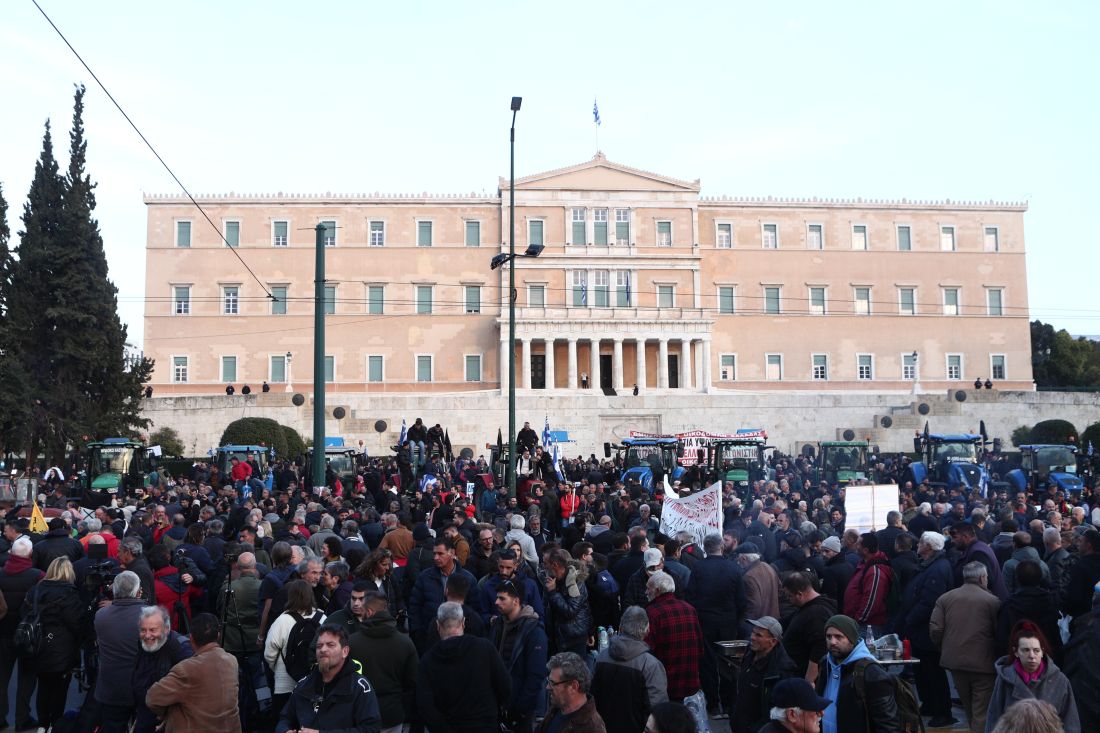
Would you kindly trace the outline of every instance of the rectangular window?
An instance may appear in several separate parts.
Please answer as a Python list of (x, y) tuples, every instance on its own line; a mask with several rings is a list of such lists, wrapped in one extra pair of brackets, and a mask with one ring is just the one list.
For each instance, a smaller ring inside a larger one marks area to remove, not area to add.
[(465, 382), (482, 382), (481, 371), (481, 355), (465, 355)]
[(240, 221), (226, 221), (224, 225), (224, 234), (227, 244), (231, 247), (238, 247), (240, 243)]
[(543, 308), (546, 306), (545, 293), (545, 285), (528, 285), (528, 306), (531, 307)]
[(949, 354), (946, 356), (947, 366), (947, 380), (960, 380), (962, 377), (962, 354)]
[(911, 227), (907, 225), (898, 225), (896, 229), (897, 235), (897, 249), (900, 251), (912, 251)]
[(731, 286), (722, 286), (718, 288), (718, 310), (719, 314), (733, 314), (735, 311), (735, 288)]
[(812, 357), (812, 379), (818, 381), (823, 381), (828, 379), (828, 357), (824, 354), (814, 354)]
[(335, 383), (335, 357), (331, 355), (326, 355), (324, 358), (324, 381), (327, 383)]
[(191, 247), (191, 221), (176, 221), (176, 247)]
[(376, 247), (380, 247), (385, 245), (385, 225), (384, 221), (376, 220), (369, 221), (369, 246)]
[(324, 220), (319, 223), (324, 227), (323, 240), (324, 246), (328, 247), (332, 247), (336, 246), (337, 240), (337, 226), (335, 220)]
[(871, 315), (871, 289), (868, 287), (857, 287), (854, 291), (855, 298), (854, 303), (855, 314), (866, 315)]
[(284, 247), (288, 246), (288, 240), (289, 224), (287, 221), (277, 220), (272, 223), (273, 246), (280, 247)]
[(869, 354), (859, 354), (857, 357), (857, 378), (860, 380), (873, 380), (873, 356)]
[(616, 243), (620, 245), (629, 245), (629, 223), (630, 209), (616, 209)]
[(416, 314), (431, 314), (433, 305), (433, 286), (416, 286)]
[(736, 354), (720, 354), (720, 381), (736, 381)]
[(807, 248), (813, 250), (823, 250), (823, 225), (819, 224), (809, 224), (807, 232)]
[(960, 314), (959, 299), (959, 289), (955, 288), (943, 288), (943, 315), (956, 316)]
[(417, 224), (417, 246), (422, 247), (431, 247), (433, 244), (433, 222), (429, 221), (419, 221)]
[(416, 382), (433, 382), (433, 360), (431, 355), (418, 355), (416, 358)]
[(809, 299), (810, 313), (816, 315), (824, 315), (826, 311), (826, 287), (815, 286), (809, 288)]
[(173, 310), (175, 315), (190, 315), (190, 286), (174, 286), (174, 308)]
[(672, 221), (657, 221), (657, 246), (672, 246)]
[(323, 302), (324, 312), (325, 315), (333, 315), (336, 311), (336, 286), (332, 285), (333, 286), (326, 285), (324, 288), (324, 298)]
[(571, 221), (572, 229), (572, 244), (577, 245), (584, 245), (587, 243), (586, 230), (586, 220), (585, 222), (586, 210), (583, 208), (573, 208)]
[(867, 229), (866, 225), (853, 225), (852, 230), (852, 250), (868, 250), (868, 242)]
[(718, 223), (716, 230), (716, 248), (732, 248), (732, 225), (728, 223)]
[(996, 288), (987, 289), (987, 313), (991, 316), (1003, 316), (1003, 290)]
[(372, 285), (367, 287), (368, 314), (379, 315), (384, 314), (384, 286), (378, 285)]
[(271, 304), (271, 315), (285, 315), (287, 312), (287, 298), (288, 286), (271, 286), (272, 299)]
[(764, 310), (765, 314), (780, 314), (780, 287), (764, 287)]
[(782, 354), (766, 354), (766, 367), (765, 378), (769, 381), (779, 381), (783, 379)]
[(616, 272), (616, 307), (630, 307), (632, 304), (631, 279), (631, 271), (621, 270)]
[(991, 374), (991, 379), (998, 380), (1004, 380), (1006, 372), (1005, 363), (1005, 355), (999, 354), (993, 354), (990, 356)]
[(225, 383), (234, 383), (237, 379), (237, 360), (236, 356), (221, 356), (221, 381)]
[(528, 223), (529, 228), (528, 237), (528, 245), (543, 245), (544, 243), (543, 235), (544, 227), (544, 222), (541, 220), (533, 220)]
[(384, 381), (384, 360), (382, 355), (368, 355), (367, 360), (367, 381), (371, 383), (380, 383)]
[(469, 314), (476, 314), (481, 312), (481, 287), (477, 285), (469, 285), (465, 287), (465, 312)]
[(984, 248), (986, 252), (999, 252), (999, 231), (997, 227), (984, 227)]
[(574, 270), (572, 273), (572, 305), (575, 307), (588, 307), (587, 284), (587, 272), (582, 270)]
[(273, 383), (285, 383), (287, 379), (286, 368), (286, 357), (283, 355), (274, 355), (269, 357), (269, 381)]
[(917, 357), (916, 353), (902, 354), (902, 379), (911, 380), (916, 380)]
[(674, 286), (670, 285), (657, 285), (657, 302), (658, 308), (670, 308), (674, 307)]
[(594, 209), (594, 240), (596, 245), (605, 246), (608, 244), (608, 209)]
[(940, 226), (940, 237), (941, 251), (956, 251), (955, 226)]
[(594, 306), (604, 308), (610, 306), (610, 294), (609, 271), (605, 270), (596, 270), (593, 274), (594, 279), (593, 284)]
[(239, 286), (223, 286), (222, 291), (222, 300), (223, 314), (230, 315), (237, 315), (239, 312)]
[(187, 383), (189, 378), (188, 375), (188, 356), (175, 356), (173, 359), (173, 364), (172, 381), (175, 383)]
[(480, 221), (465, 221), (465, 243), (467, 247), (480, 247)]
[(766, 223), (762, 225), (762, 246), (766, 249), (778, 249), (778, 233), (776, 224)]
[(915, 288), (899, 288), (899, 313), (902, 315), (915, 315), (916, 311)]

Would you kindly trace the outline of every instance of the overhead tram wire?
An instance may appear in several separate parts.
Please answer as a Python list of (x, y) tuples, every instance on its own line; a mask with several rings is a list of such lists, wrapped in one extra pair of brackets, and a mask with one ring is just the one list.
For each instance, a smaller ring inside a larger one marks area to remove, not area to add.
[(203, 217), (218, 234), (221, 239), (237, 258), (252, 277), (260, 286), (271, 300), (275, 300), (274, 296), (243, 259), (235, 247), (230, 245), (224, 234), (218, 227), (141, 131), (108, 90), (103, 83), (44, 10), (37, 0), (31, 0), (42, 15), (83, 66), (141, 139)]

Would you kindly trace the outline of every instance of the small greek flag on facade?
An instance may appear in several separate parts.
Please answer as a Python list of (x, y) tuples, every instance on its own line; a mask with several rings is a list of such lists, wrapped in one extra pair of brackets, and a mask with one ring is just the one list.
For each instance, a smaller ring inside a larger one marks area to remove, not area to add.
[(545, 418), (542, 440), (543, 446), (545, 450), (551, 453), (552, 461), (554, 468), (559, 480), (564, 480), (564, 476), (561, 465), (561, 458), (556, 440), (551, 432), (547, 415)]
[(593, 111), (595, 125), (599, 126), (601, 124), (601, 120), (596, 100), (594, 100)]

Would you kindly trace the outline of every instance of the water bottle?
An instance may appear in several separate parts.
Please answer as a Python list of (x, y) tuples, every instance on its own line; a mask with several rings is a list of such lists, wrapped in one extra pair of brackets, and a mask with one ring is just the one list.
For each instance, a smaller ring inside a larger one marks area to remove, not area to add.
[(597, 649), (601, 652), (608, 648), (609, 644), (609, 635), (607, 630), (601, 625), (598, 629), (598, 634)]
[(869, 652), (874, 653), (875, 649), (874, 639), (871, 626), (867, 625), (865, 632), (865, 636), (864, 640), (866, 645)]

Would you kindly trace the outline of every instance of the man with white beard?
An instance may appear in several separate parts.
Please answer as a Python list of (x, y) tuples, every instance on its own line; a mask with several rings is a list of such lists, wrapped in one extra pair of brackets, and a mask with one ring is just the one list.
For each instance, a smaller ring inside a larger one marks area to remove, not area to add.
[(136, 703), (136, 718), (135, 733), (154, 733), (158, 724), (157, 718), (145, 704), (146, 694), (151, 686), (164, 677), (175, 664), (194, 655), (188, 638), (171, 631), (167, 612), (161, 606), (146, 606), (142, 608), (138, 629), (141, 647), (136, 660), (133, 675), (134, 696)]

